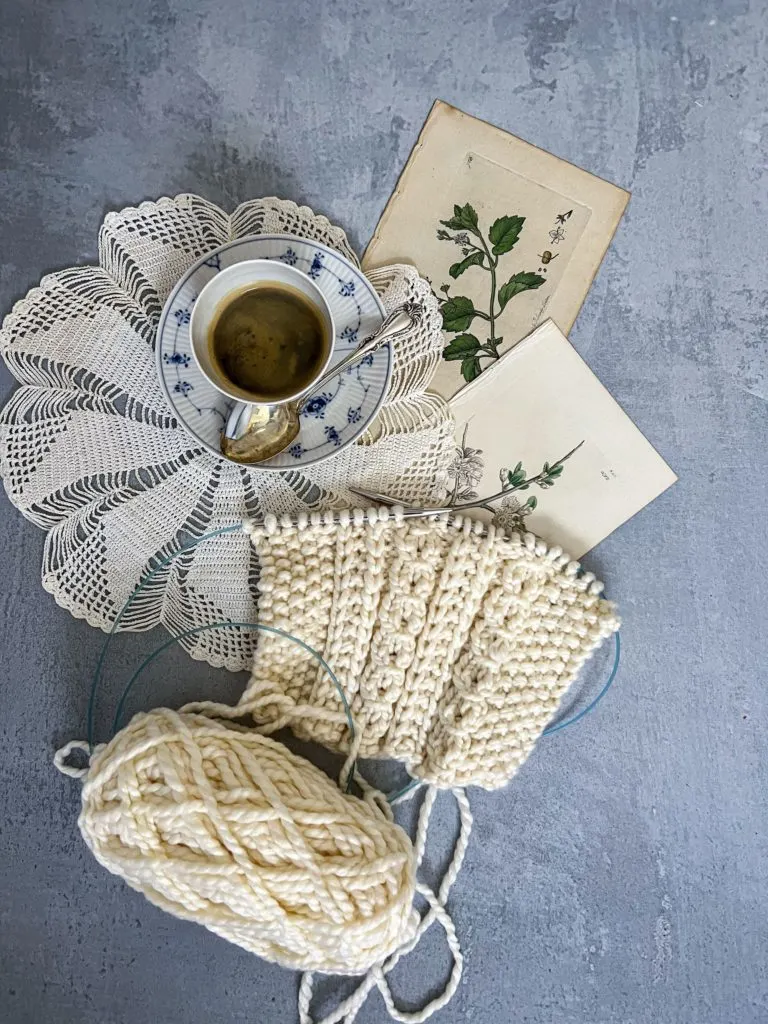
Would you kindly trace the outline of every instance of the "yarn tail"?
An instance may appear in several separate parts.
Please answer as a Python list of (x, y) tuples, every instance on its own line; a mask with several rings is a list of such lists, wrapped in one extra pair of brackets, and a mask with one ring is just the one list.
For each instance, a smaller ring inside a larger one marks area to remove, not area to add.
[[(353, 993), (320, 1021), (314, 1021), (310, 1009), (314, 986), (314, 973), (308, 972), (302, 976), (298, 997), (299, 1024), (353, 1024), (374, 986), (378, 988), (391, 1017), (402, 1024), (421, 1024), (449, 1002), (457, 990), (463, 972), (463, 957), (453, 922), (446, 908), (449, 893), (460, 871), (467, 849), (473, 821), (468, 798), (465, 789), (456, 788), (451, 790), (459, 811), (459, 829), (451, 860), (441, 881), (437, 894), (423, 882), (417, 882), (416, 891), (426, 900), (428, 908), (421, 920), (413, 938), (380, 963), (371, 968)], [(448, 982), (442, 992), (418, 1011), (408, 1012), (397, 1006), (386, 977), (403, 957), (410, 953), (436, 920), (444, 929), (453, 964)], [(428, 835), (430, 818), (438, 792), (436, 787), (431, 786), (426, 789), (419, 817), (414, 847), (417, 870), (423, 861)]]

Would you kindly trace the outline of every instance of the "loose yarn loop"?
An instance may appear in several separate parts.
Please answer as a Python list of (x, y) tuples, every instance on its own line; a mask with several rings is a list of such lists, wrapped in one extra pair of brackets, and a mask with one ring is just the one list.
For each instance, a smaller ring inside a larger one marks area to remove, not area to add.
[[(429, 909), (420, 922), (412, 938), (395, 951), (386, 961), (373, 967), (355, 991), (333, 1011), (319, 1022), (313, 1021), (310, 1011), (314, 980), (313, 973), (305, 973), (302, 978), (299, 994), (299, 1012), (300, 1024), (352, 1024), (374, 986), (378, 987), (390, 1016), (403, 1024), (421, 1024), (450, 1001), (459, 985), (463, 970), (463, 957), (453, 923), (445, 908), (450, 890), (460, 871), (468, 844), (473, 822), (468, 799), (463, 789), (453, 789), (452, 793), (457, 803), (460, 817), (460, 828), (450, 863), (443, 877), (437, 895), (424, 883), (416, 882), (416, 890), (427, 902)], [(386, 977), (402, 958), (413, 950), (424, 934), (436, 920), (443, 927), (453, 960), (453, 966), (447, 985), (441, 993), (418, 1011), (408, 1012), (397, 1007)], [(420, 813), (414, 847), (416, 867), (420, 866), (425, 851), (430, 817), (438, 791), (436, 787), (430, 786), (426, 790)]]
[(81, 751), (86, 757), (90, 759), (91, 753), (91, 747), (88, 741), (75, 739), (68, 742), (62, 747), (55, 752), (53, 760), (55, 766), (59, 772), (71, 778), (82, 779), (86, 777), (89, 771), (89, 767), (77, 767), (67, 763), (70, 756), (76, 750)]
[(294, 969), (352, 975), (365, 972), (411, 940), (419, 928), (418, 914), (413, 906), (416, 864), (409, 836), (383, 811), (378, 801), (346, 795), (317, 768), (268, 736), (186, 710), (159, 709), (136, 717), (93, 757), (83, 790), (79, 828), (97, 860), (162, 909), (196, 923), (266, 959)]

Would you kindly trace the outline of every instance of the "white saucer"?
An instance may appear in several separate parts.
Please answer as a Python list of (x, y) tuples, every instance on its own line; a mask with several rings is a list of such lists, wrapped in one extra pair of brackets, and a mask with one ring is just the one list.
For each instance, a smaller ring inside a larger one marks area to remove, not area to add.
[[(218, 271), (243, 260), (268, 258), (285, 262), (307, 273), (325, 294), (337, 329), (331, 364), (338, 362), (378, 327), (384, 317), (384, 307), (364, 274), (336, 251), (324, 245), (288, 235), (261, 235), (238, 239), (211, 252), (187, 271), (172, 291), (164, 307), (158, 328), (155, 354), (159, 378), (173, 412), (188, 432), (206, 448), (221, 458), (219, 438), (233, 402), (208, 383), (192, 357), (189, 329), (191, 309), (201, 289)], [(354, 365), (307, 403), (302, 413), (300, 432), (291, 448), (254, 468), (267, 471), (282, 471), (309, 465), (331, 457), (356, 440), (375, 417), (386, 395), (392, 371), (390, 345), (386, 344)]]

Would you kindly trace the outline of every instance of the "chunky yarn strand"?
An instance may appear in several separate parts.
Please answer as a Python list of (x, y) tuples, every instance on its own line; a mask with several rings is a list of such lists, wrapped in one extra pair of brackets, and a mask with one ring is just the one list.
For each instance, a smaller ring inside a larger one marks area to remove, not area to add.
[(413, 849), (406, 833), (386, 816), (377, 803), (345, 794), (317, 768), (269, 737), (194, 713), (160, 709), (137, 716), (93, 757), (83, 789), (79, 829), (98, 861), (159, 907), (183, 919), (194, 921), (261, 957), (298, 970), (360, 975), (409, 940), (419, 924), (414, 906), (415, 872)]

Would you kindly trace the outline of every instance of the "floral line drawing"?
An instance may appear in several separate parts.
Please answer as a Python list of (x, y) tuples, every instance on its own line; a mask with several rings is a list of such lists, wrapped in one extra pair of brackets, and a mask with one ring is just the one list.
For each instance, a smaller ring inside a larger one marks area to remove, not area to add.
[(558, 245), (565, 237), (565, 232), (562, 226), (558, 226), (549, 232), (549, 237), (552, 243)]
[(449, 492), (448, 504), (452, 505), (458, 501), (470, 500), (478, 497), (478, 492), (473, 488), (481, 481), (484, 471), (485, 463), (481, 456), (483, 450), (472, 448), (466, 445), (466, 440), (468, 425), (466, 425), (463, 432), (461, 444), (456, 446), (456, 455), (448, 467), (447, 471), (449, 478), (453, 478), (453, 488)]
[[(544, 490), (553, 487), (562, 475), (565, 463), (583, 446), (584, 440), (553, 463), (545, 461), (539, 473), (529, 476), (519, 460), (513, 469), (502, 468), (499, 472), (501, 490), (477, 502), (478, 494), (475, 488), (483, 477), (485, 466), (482, 450), (473, 448), (466, 444), (468, 425), (464, 429), (461, 444), (456, 446), (456, 455), (447, 470), (448, 477), (453, 479), (453, 485), (448, 491), (447, 505), (453, 505), (458, 502), (472, 502), (475, 507), (481, 507), (493, 515), (492, 523), (508, 532), (525, 532), (525, 520), (538, 506), (538, 498), (531, 494), (524, 503), (515, 496), (515, 492), (528, 490), (532, 485)], [(492, 507), (495, 501), (501, 501), (498, 508)]]
[[(549, 231), (549, 237), (552, 244), (557, 245), (566, 238), (566, 234), (564, 226), (571, 216), (574, 210), (569, 210), (564, 213), (558, 214), (555, 219), (555, 228)], [(550, 260), (553, 258), (550, 252)]]
[[(505, 215), (496, 219), (489, 229), (487, 243), (479, 225), (477, 211), (468, 203), (463, 206), (455, 205), (453, 218), (439, 222), (444, 226), (437, 231), (438, 240), (451, 241), (461, 248), (463, 259), (449, 267), (449, 275), (455, 280), (472, 267), (478, 267), (490, 274), (490, 299), (488, 312), (475, 308), (473, 301), (465, 296), (449, 296), (450, 284), (443, 284), (440, 289), (446, 298), (440, 299), (444, 330), (456, 334), (443, 351), (443, 359), (461, 361), (461, 372), (467, 382), (474, 380), (486, 367), (481, 362), (482, 358), (494, 362), (501, 356), (497, 348), (504, 338), (496, 336), (496, 321), (512, 298), (525, 291), (538, 288), (545, 283), (545, 278), (531, 271), (518, 272), (499, 287), (497, 271), (501, 257), (511, 251), (519, 240), (526, 217)], [(487, 322), (489, 335), (483, 344), (474, 334), (466, 332), (475, 317)]]

